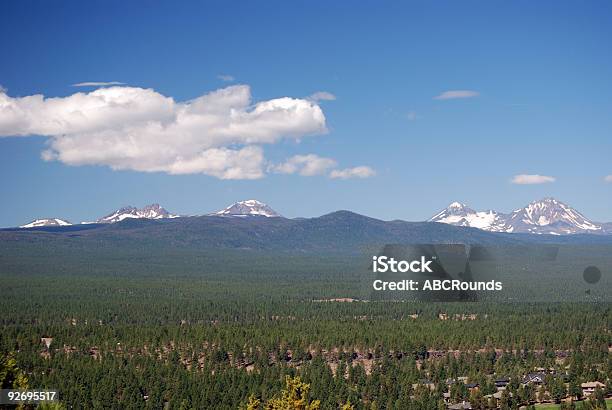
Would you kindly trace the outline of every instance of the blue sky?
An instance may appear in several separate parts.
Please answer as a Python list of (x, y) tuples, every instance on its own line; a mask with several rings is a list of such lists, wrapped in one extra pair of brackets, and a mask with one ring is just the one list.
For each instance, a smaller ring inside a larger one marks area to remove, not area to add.
[[(255, 198), (264, 201), (286, 216), (316, 216), (342, 208), (384, 219), (424, 220), (456, 199), (474, 208), (509, 211), (546, 196), (555, 196), (597, 221), (612, 221), (612, 184), (603, 179), (612, 173), (612, 55), (609, 44), (612, 37), (612, 4), (606, 1), (426, 2), (131, 2), (40, 2), (1, 2), (0, 7), (0, 81), (11, 104), (32, 95), (67, 98), (76, 93), (92, 93), (97, 87), (73, 87), (73, 83), (121, 81), (119, 89), (140, 87), (180, 104), (226, 87), (249, 86), (252, 105), (288, 96), (306, 112), (306, 118), (281, 117), (260, 139), (254, 142), (244, 132), (260, 133), (261, 122), (246, 122), (246, 130), (211, 146), (207, 128), (188, 130), (198, 143), (180, 145), (181, 154), (198, 155), (205, 149), (222, 150), (236, 167), (250, 166), (249, 171), (210, 170), (208, 155), (194, 168), (185, 163), (170, 165), (164, 153), (175, 136), (165, 134), (157, 146), (137, 129), (140, 150), (134, 164), (121, 158), (119, 169), (110, 168), (118, 159), (96, 151), (98, 134), (41, 125), (40, 110), (27, 105), (18, 125), (0, 111), (0, 176), (2, 183), (0, 226), (16, 226), (37, 217), (61, 217), (75, 222), (94, 219), (122, 206), (158, 202), (174, 213), (199, 214), (219, 209), (237, 200)], [(307, 155), (330, 160), (308, 175), (291, 158)], [(522, 174), (552, 177), (555, 181), (537, 184), (513, 184), (511, 179)], [(82, 159), (65, 147), (74, 140), (100, 157)], [(319, 90), (332, 94), (336, 100), (307, 100)], [(319, 109), (323, 113), (326, 132), (312, 132), (321, 123), (313, 122)], [(256, 155), (230, 159), (245, 146), (253, 147)], [(467, 98), (435, 99), (447, 91), (464, 91), (453, 95)], [(117, 124), (103, 121), (95, 131), (106, 132)], [(369, 167), (363, 176), (349, 174), (356, 167)], [(354, 178), (331, 178), (334, 171)], [(294, 136), (283, 136), (285, 125)], [(124, 138), (121, 129), (111, 138)], [(49, 135), (31, 135), (25, 129)], [(43, 161), (40, 153), (53, 152)], [(75, 140), (64, 135), (74, 131)]]

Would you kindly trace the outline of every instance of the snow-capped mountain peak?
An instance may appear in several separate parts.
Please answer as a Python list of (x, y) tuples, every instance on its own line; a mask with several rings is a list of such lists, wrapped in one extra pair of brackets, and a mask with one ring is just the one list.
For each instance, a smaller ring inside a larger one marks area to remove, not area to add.
[(491, 210), (485, 211), (475, 211), (463, 203), (453, 202), (449, 206), (432, 217), (427, 221), (445, 223), (458, 226), (465, 226), (478, 228), (493, 231), (501, 231), (505, 229), (505, 225), (497, 212)]
[(280, 215), (266, 204), (254, 199), (249, 199), (251, 200), (239, 201), (229, 206), (222, 210), (213, 213), (210, 215), (221, 216), (237, 216), (241, 217), (250, 216), (278, 217), (282, 216)]
[(179, 216), (170, 213), (158, 204), (151, 204), (139, 209), (132, 206), (123, 207), (97, 220), (96, 223), (112, 223), (119, 222), (126, 219), (154, 219), (175, 218)]
[(601, 231), (602, 227), (590, 221), (580, 213), (562, 202), (552, 198), (544, 198), (544, 199), (532, 202), (523, 208), (518, 209), (508, 214), (501, 213), (494, 211), (475, 211), (460, 203), (454, 202), (445, 209), (432, 217), (429, 221), (445, 223), (460, 226), (467, 226), (495, 232), (513, 232), (547, 234), (591, 233)]
[[(579, 212), (564, 203), (553, 198), (546, 198), (529, 203), (526, 207), (516, 210), (509, 215), (509, 222), (515, 225), (521, 225), (525, 231), (535, 233), (552, 233), (565, 234), (573, 233), (595, 231), (600, 231), (602, 228), (589, 220)], [(548, 228), (551, 232), (545, 232)]]
[(47, 226), (68, 226), (73, 224), (66, 220), (61, 219), (57, 218), (44, 218), (42, 219), (38, 219), (34, 220), (27, 224), (20, 226), (20, 228), (46, 227)]

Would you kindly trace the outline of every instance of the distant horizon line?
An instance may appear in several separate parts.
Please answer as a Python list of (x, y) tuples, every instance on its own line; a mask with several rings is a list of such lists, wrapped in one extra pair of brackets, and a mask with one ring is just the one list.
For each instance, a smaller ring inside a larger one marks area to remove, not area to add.
[[(42, 221), (59, 220), (73, 225), (105, 224), (109, 222), (98, 222), (99, 220), (112, 215), (124, 209), (132, 209), (139, 211), (156, 206), (168, 213), (171, 216), (154, 218), (140, 217), (132, 217), (127, 219), (169, 219), (212, 216), (226, 217), (241, 216), (240, 214), (234, 215), (222, 215), (218, 213), (235, 205), (244, 203), (254, 201), (261, 205), (269, 207), (267, 203), (254, 199), (247, 199), (234, 202), (224, 208), (210, 212), (199, 214), (175, 214), (169, 211), (158, 202), (147, 204), (139, 208), (132, 205), (126, 205), (115, 209), (111, 212), (93, 221), (82, 221), (74, 223), (67, 219), (55, 216), (53, 217), (42, 217), (34, 218), (29, 222), (23, 225), (8, 227), (4, 227), (0, 229), (21, 228), (38, 221)], [(242, 214), (243, 216), (279, 217), (286, 219), (310, 219), (317, 218), (339, 212), (347, 212), (374, 219), (387, 222), (397, 221), (410, 222), (437, 222), (430, 220), (441, 212), (452, 208), (456, 204), (462, 207), (466, 207), (475, 211), (464, 202), (453, 201), (446, 207), (441, 209), (430, 217), (424, 220), (409, 220), (401, 218), (397, 218), (385, 219), (364, 214), (348, 209), (339, 209), (316, 216), (301, 216), (287, 217), (275, 211), (278, 215), (272, 216)], [(509, 212), (501, 212), (491, 208), (475, 212), (485, 212), (490, 211), (500, 214), (507, 215), (520, 210), (531, 204), (552, 200), (561, 204), (565, 205), (582, 214), (582, 213), (564, 202), (551, 196), (545, 196), (543, 198), (529, 202), (525, 207), (515, 209)], [(591, 221), (600, 224), (608, 224), (612, 222), (600, 221)]]

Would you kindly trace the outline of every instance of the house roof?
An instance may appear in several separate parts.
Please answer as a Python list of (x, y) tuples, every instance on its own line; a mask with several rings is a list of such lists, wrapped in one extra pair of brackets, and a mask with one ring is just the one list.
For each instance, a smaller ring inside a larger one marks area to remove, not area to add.
[(545, 374), (541, 373), (531, 373), (527, 375), (526, 375), (524, 379), (523, 378), (523, 383), (528, 383), (535, 382), (537, 383), (544, 382), (546, 377)]
[(470, 403), (468, 402), (461, 402), (463, 403), (454, 404), (449, 406), (448, 409), (451, 410), (461, 410), (472, 409), (472, 407)]
[(582, 383), (581, 386), (583, 389), (586, 388), (591, 388), (604, 387), (606, 386), (602, 383), (598, 381), (592, 381), (594, 382), (590, 382)]

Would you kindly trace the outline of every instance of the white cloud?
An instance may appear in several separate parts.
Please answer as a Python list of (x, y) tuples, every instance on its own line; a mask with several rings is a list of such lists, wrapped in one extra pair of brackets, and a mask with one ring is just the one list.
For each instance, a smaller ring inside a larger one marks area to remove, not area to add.
[(221, 74), (216, 77), (222, 81), (226, 82), (230, 82), (235, 81), (235, 79), (232, 75), (226, 74)]
[(479, 96), (479, 92), (471, 90), (450, 90), (448, 91), (444, 91), (433, 99), (440, 100), (458, 99), (463, 98), (471, 98)]
[(283, 163), (273, 166), (271, 170), (278, 173), (289, 174), (293, 174), (297, 173), (303, 176), (312, 176), (326, 174), (329, 170), (337, 165), (336, 161), (330, 158), (320, 157), (314, 154), (309, 154), (305, 155), (295, 155)]
[(263, 169), (264, 159), (263, 150), (257, 146), (248, 146), (243, 148), (235, 150), (224, 148), (213, 148), (202, 151), (197, 157), (193, 157), (187, 160), (178, 161), (172, 164), (168, 172), (171, 174), (183, 174), (202, 173), (224, 179), (257, 179), (264, 176)]
[(327, 131), (325, 117), (320, 107), (311, 101), (286, 97), (252, 103), (249, 86), (236, 85), (214, 91), (189, 101), (178, 102), (151, 89), (115, 86), (97, 89), (88, 93), (79, 92), (65, 97), (49, 98), (39, 95), (13, 98), (0, 91), (0, 136), (20, 136), (39, 135), (49, 137), (49, 149), (42, 154), (43, 159), (60, 161), (69, 165), (105, 165), (117, 170), (133, 170), (147, 172), (164, 172), (172, 174), (201, 173), (225, 179), (249, 179), (263, 177), (265, 162), (261, 145), (274, 143), (286, 138), (299, 139), (306, 136), (321, 134)]
[(606, 175), (608, 176), (604, 177), (604, 181), (607, 182), (612, 182), (612, 175)]
[(308, 100), (315, 102), (326, 101), (331, 101), (336, 100), (336, 96), (333, 94), (329, 92), (325, 91), (318, 91), (308, 96)]
[(113, 81), (109, 82), (84, 82), (72, 84), (73, 87), (97, 87), (110, 86), (119, 85), (123, 85), (126, 83), (116, 81)]
[(269, 170), (273, 172), (287, 174), (298, 174), (304, 176), (326, 175), (330, 178), (335, 179), (366, 178), (375, 175), (375, 171), (371, 168), (366, 166), (360, 166), (352, 168), (340, 169), (334, 169), (338, 164), (334, 159), (322, 157), (314, 154), (308, 154), (306, 155), (295, 155), (281, 164), (269, 166)]
[(414, 121), (419, 118), (418, 117), (417, 113), (414, 111), (410, 111), (406, 114), (406, 118), (410, 121)]
[(358, 167), (342, 169), (340, 170), (334, 170), (329, 174), (330, 178), (337, 179), (362, 178), (367, 178), (375, 175), (377, 173), (373, 169), (367, 166), (358, 166)]
[(525, 185), (538, 184), (549, 183), (553, 182), (557, 179), (551, 176), (546, 176), (535, 174), (521, 174), (513, 177), (510, 183), (517, 184)]

